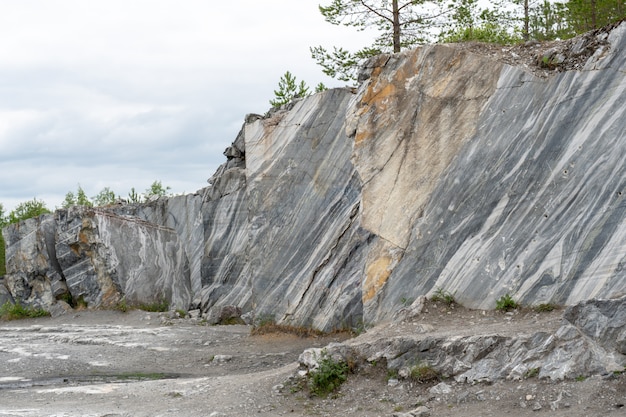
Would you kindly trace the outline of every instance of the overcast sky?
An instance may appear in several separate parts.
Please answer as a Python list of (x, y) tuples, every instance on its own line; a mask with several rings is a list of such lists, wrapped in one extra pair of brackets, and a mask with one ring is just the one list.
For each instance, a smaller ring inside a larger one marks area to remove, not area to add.
[(354, 50), (367, 44), (374, 35), (327, 24), (318, 10), (318, 4), (331, 4), (330, 0), (23, 0), (0, 0), (0, 201), (8, 213), (19, 203), (35, 198), (45, 201), (50, 210), (60, 206), (66, 193), (77, 189), (79, 183), (90, 198), (107, 186), (124, 198), (133, 186), (140, 193), (158, 179), (174, 193), (193, 192), (206, 186), (206, 181), (226, 158), (221, 153), (235, 138), (247, 113), (265, 113), (281, 75), (288, 70), (312, 87), (321, 81), (330, 87), (345, 84), (325, 77), (310, 56), (309, 47), (340, 45)]

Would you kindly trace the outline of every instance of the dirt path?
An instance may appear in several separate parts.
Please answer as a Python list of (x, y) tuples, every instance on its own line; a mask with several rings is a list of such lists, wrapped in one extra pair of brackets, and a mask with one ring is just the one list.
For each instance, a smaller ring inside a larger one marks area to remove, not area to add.
[[(185, 320), (164, 321), (160, 313), (99, 311), (85, 311), (62, 317), (0, 323), (0, 416), (309, 416), (384, 416), (401, 415), (420, 406), (427, 406), (431, 416), (524, 416), (528, 415), (581, 416), (625, 415), (626, 381), (624, 375), (558, 383), (547, 383), (534, 380), (471, 385), (443, 381), (448, 385), (431, 390), (436, 383), (419, 384), (402, 381), (389, 386), (385, 370), (378, 367), (361, 370), (358, 375), (351, 375), (338, 393), (325, 399), (311, 397), (306, 390), (294, 392), (283, 384), (296, 372), (298, 355), (307, 347), (322, 347), (333, 341), (340, 341), (341, 336), (305, 339), (287, 335), (250, 336), (248, 326), (204, 326)], [(425, 313), (410, 323), (380, 326), (361, 335), (359, 341), (415, 332), (433, 335), (459, 335), (485, 333), (509, 334), (555, 329), (560, 322), (560, 312), (538, 314), (531, 312), (508, 315), (431, 305)]]

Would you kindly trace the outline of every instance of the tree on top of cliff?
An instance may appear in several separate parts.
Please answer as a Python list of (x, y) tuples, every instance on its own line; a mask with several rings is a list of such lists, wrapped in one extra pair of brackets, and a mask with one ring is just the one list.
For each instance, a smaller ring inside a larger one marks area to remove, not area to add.
[(402, 49), (432, 40), (435, 34), (431, 29), (439, 24), (439, 19), (447, 13), (443, 0), (335, 0), (328, 6), (319, 6), (320, 12), (330, 24), (351, 26), (361, 30), (371, 27), (378, 29), (381, 33), (372, 45), (352, 53), (340, 47), (334, 47), (332, 52), (321, 46), (310, 48), (313, 57), (326, 75), (345, 81), (355, 81), (359, 63), (369, 57), (385, 52), (398, 52)]
[(292, 75), (290, 71), (286, 71), (284, 75), (279, 79), (278, 90), (274, 90), (275, 98), (269, 102), (272, 107), (279, 107), (290, 102), (297, 97), (304, 97), (309, 95), (309, 88), (303, 80), (298, 84), (294, 75)]
[(51, 212), (46, 206), (45, 202), (33, 198), (33, 200), (28, 201), (18, 204), (16, 208), (10, 212), (5, 220), (7, 224), (15, 223), (44, 214), (51, 213)]

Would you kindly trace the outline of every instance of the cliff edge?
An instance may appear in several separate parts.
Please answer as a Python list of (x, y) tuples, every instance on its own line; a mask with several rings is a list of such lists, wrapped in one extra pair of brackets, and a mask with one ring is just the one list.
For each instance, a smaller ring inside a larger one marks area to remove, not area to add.
[(124, 205), (95, 209), (71, 208), (5, 228), (7, 274), (0, 286), (0, 297), (59, 311), (80, 299), (91, 307), (111, 307), (124, 300), (134, 303), (166, 302), (178, 309), (200, 309), (205, 316), (216, 316), (226, 305), (240, 308), (248, 320), (263, 319), (326, 330), (385, 322), (414, 300), (440, 289), (450, 292), (465, 307), (488, 309), (505, 293), (525, 305), (545, 303), (571, 305), (594, 298), (618, 298), (626, 294), (626, 204), (624, 200), (626, 181), (626, 21), (562, 43), (503, 49), (474, 44), (434, 45), (370, 59), (361, 71), (359, 89), (333, 89), (294, 102), (265, 116), (249, 115), (233, 145), (225, 151), (227, 159), (209, 181), (211, 185), (193, 194), (160, 199), (139, 205)]

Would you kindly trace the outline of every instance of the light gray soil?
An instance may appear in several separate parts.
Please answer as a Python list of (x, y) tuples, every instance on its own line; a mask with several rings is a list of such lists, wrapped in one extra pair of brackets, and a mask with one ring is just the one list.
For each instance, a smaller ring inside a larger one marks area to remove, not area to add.
[[(307, 389), (297, 390), (286, 382), (296, 372), (298, 355), (307, 347), (319, 347), (345, 339), (345, 335), (305, 338), (282, 334), (251, 336), (248, 326), (206, 326), (190, 320), (164, 320), (163, 314), (134, 311), (124, 313), (113, 311), (82, 311), (56, 318), (46, 318), (0, 323), (0, 416), (310, 416), (390, 416), (409, 412), (422, 405), (427, 407), (431, 416), (613, 416), (626, 415), (626, 376), (595, 377), (584, 380), (551, 383), (530, 379), (523, 381), (470, 385), (444, 381), (452, 392), (433, 395), (429, 390), (440, 381), (419, 384), (401, 380), (395, 387), (388, 384), (386, 370), (381, 367), (362, 364), (337, 393), (324, 399), (311, 396)], [(557, 328), (561, 312), (543, 313), (524, 312), (511, 315), (474, 311), (430, 304), (427, 312), (411, 323), (375, 328), (358, 337), (362, 340), (410, 332), (412, 328), (428, 329), (429, 335), (527, 332)]]

